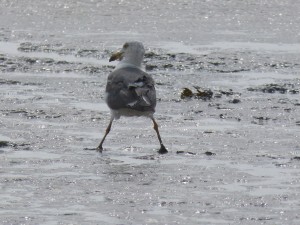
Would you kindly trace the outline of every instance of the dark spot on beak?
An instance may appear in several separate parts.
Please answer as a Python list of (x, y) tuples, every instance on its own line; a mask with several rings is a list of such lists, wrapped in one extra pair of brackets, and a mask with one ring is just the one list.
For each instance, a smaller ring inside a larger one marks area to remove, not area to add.
[(109, 60), (109, 62), (114, 61), (117, 59), (116, 55), (112, 55)]

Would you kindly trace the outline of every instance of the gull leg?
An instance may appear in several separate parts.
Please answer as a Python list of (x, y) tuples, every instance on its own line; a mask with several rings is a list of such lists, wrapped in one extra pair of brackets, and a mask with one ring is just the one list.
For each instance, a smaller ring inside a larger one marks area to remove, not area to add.
[(160, 142), (160, 150), (157, 152), (161, 154), (166, 154), (168, 152), (164, 145), (163, 145), (160, 135), (158, 128), (158, 125), (153, 117), (150, 119), (152, 119), (154, 126), (155, 127), (153, 127), (157, 134), (159, 142)]
[(102, 146), (105, 139), (109, 132), (110, 132), (113, 120), (113, 118), (112, 118), (109, 123), (108, 128), (107, 126), (105, 134), (101, 141), (99, 145), (96, 149), (98, 152), (102, 152), (103, 148)]

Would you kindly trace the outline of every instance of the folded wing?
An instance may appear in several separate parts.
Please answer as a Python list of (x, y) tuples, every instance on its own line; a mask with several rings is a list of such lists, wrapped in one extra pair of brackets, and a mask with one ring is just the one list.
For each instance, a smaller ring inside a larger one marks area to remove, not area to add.
[(155, 111), (156, 101), (156, 93), (154, 85), (154, 81), (152, 77), (148, 74), (137, 68), (129, 68), (122, 68), (114, 71), (109, 75), (106, 90), (107, 97), (106, 100), (109, 107), (116, 110), (124, 108), (133, 109), (139, 111)]

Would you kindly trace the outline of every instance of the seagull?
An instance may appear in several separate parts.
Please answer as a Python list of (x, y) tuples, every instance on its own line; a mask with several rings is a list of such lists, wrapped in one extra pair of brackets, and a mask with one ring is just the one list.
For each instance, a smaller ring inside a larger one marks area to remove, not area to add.
[(105, 94), (105, 100), (111, 112), (111, 118), (104, 135), (96, 151), (103, 152), (103, 144), (107, 135), (109, 134), (113, 121), (118, 119), (122, 116), (128, 117), (137, 116), (143, 116), (151, 119), (153, 123), (153, 127), (157, 135), (160, 145), (158, 153), (163, 154), (168, 152), (163, 143), (159, 132), (158, 125), (154, 118), (156, 103), (156, 95), (155, 84), (152, 76), (142, 70), (141, 66), (145, 52), (143, 44), (135, 41), (133, 42), (126, 42), (121, 50), (113, 54), (109, 60), (109, 62), (117, 60), (121, 60), (116, 67), (108, 76)]

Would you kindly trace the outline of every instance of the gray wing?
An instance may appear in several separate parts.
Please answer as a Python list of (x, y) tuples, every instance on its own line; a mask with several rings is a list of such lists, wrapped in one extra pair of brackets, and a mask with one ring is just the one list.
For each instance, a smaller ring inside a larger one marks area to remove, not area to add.
[(156, 93), (154, 85), (154, 81), (152, 77), (148, 74), (139, 69), (135, 68), (122, 68), (112, 72), (108, 77), (106, 92), (107, 96), (106, 101), (109, 107), (116, 110), (123, 108), (127, 108), (136, 110), (141, 111), (155, 111), (156, 101)]

